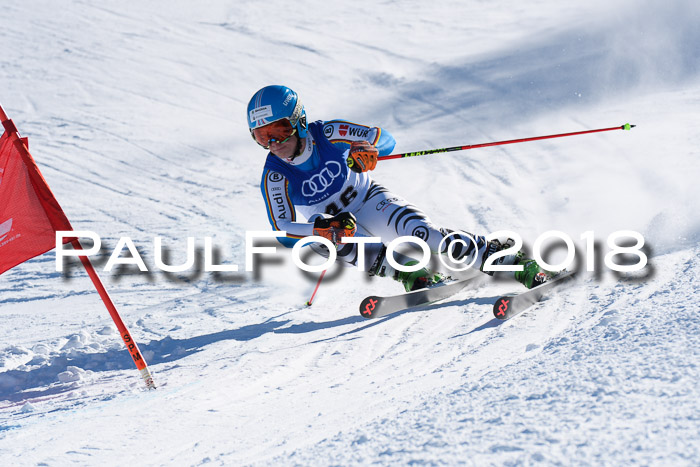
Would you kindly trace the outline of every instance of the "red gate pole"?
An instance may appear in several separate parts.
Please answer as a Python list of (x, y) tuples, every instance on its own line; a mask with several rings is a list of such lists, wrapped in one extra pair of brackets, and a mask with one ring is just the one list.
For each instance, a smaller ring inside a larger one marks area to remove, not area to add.
[[(123, 341), (129, 352), (148, 389), (155, 389), (156, 387), (149, 369), (146, 362), (140, 352), (138, 346), (131, 336), (127, 328), (123, 322), (116, 308), (108, 294), (88, 257), (84, 255), (79, 255), (80, 260), (98, 292), (117, 328)], [(83, 250), (82, 246), (77, 238), (71, 240), (71, 244), (75, 250)]]
[[(40, 191), (40, 201), (47, 217), (46, 204), (51, 207), (52, 215), (49, 221), (54, 232), (61, 230), (72, 231), (70, 223), (66, 217), (45, 181), (27, 148), (26, 139), (20, 137), (17, 128), (0, 105), (0, 121), (6, 132), (14, 141), (16, 147), (25, 165), (30, 172), (31, 181), (34, 189)], [(148, 389), (155, 389), (155, 385), (151, 374), (144, 359), (121, 318), (117, 310), (88, 258), (80, 255), (80, 259), (119, 331), (120, 335), (130, 354)], [(83, 250), (78, 238), (73, 238), (70, 242), (75, 250)]]

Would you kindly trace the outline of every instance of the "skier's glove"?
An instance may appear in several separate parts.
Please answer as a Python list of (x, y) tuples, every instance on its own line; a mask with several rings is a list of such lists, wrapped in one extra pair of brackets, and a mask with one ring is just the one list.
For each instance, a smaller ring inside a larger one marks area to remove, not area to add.
[(351, 213), (343, 212), (331, 218), (317, 218), (314, 223), (313, 235), (323, 237), (329, 240), (334, 244), (342, 243), (340, 240), (344, 237), (353, 237), (357, 229), (355, 216)]
[(366, 141), (352, 141), (350, 149), (349, 156), (347, 160), (348, 167), (352, 170), (359, 173), (374, 170), (377, 164), (378, 149)]

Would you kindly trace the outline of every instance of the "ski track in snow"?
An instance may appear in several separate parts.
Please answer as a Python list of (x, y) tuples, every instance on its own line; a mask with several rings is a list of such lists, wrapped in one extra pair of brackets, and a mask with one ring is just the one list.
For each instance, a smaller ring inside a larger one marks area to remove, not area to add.
[[(492, 360), (481, 375), (465, 371), (463, 386), (427, 397), (414, 407), (390, 419), (380, 419), (356, 429), (340, 433), (312, 448), (292, 453), (290, 458), (302, 466), (331, 452), (336, 454), (326, 460), (329, 464), (345, 462), (367, 464), (398, 456), (404, 463), (440, 461), (449, 464), (467, 460), (462, 453), (469, 452), (468, 462), (475, 465), (544, 462), (554, 464), (606, 464), (613, 457), (618, 463), (691, 465), (699, 457), (698, 446), (687, 442), (697, 436), (699, 405), (697, 384), (700, 335), (697, 320), (690, 319), (696, 308), (693, 304), (698, 278), (698, 254), (682, 263), (685, 267), (677, 271), (675, 261), (663, 261), (668, 268), (650, 284), (587, 285), (588, 295), (582, 301), (561, 295), (547, 301), (539, 310), (525, 314), (544, 314), (555, 306), (560, 310), (576, 306), (580, 310), (562, 318), (566, 323), (554, 334), (541, 336), (516, 354), (530, 357), (513, 361), (513, 342), (526, 327), (533, 327), (533, 323), (512, 322), (519, 330), (508, 330), (508, 341), (491, 335), (487, 343), (490, 355), (509, 354), (505, 365), (493, 367)], [(560, 321), (550, 319), (550, 326)], [(683, 356), (682, 360), (668, 357)]]
[[(184, 262), (186, 237), (197, 237), (198, 269), (182, 276), (126, 267), (99, 273), (154, 374), (159, 390), (147, 392), (85, 273), (70, 261), (66, 275), (56, 272), (53, 252), (34, 259), (0, 276), (0, 458), (5, 465), (121, 464), (318, 465), (414, 464), (523, 465), (696, 465), (700, 458), (698, 286), (699, 261), (700, 87), (700, 9), (693, 1), (566, 4), (543, 0), (521, 4), (506, 0), (490, 2), (299, 4), (292, 8), (276, 0), (265, 4), (232, 2), (196, 6), (177, 1), (137, 5), (43, 2), (8, 5), (0, 22), (5, 50), (0, 59), (0, 102), (30, 143), (30, 150), (75, 229), (99, 232), (104, 247), (94, 262), (100, 272), (121, 235), (132, 237), (149, 268), (154, 266), (153, 237), (162, 236), (172, 265)], [(596, 269), (512, 321), (499, 322), (490, 314), (493, 300), (518, 285), (485, 279), (445, 302), (368, 322), (356, 310), (364, 295), (396, 293), (402, 289), (391, 281), (367, 280), (351, 269), (328, 275), (312, 308), (303, 307), (315, 284), (290, 264), (288, 251), (280, 265), (265, 263), (259, 276), (244, 272), (244, 231), (268, 229), (258, 186), (263, 154), (250, 139), (243, 115), (253, 91), (270, 83), (287, 84), (300, 93), (311, 119), (346, 118), (387, 128), (397, 139), (400, 152), (632, 123), (636, 130), (386, 162), (373, 177), (428, 212), (438, 224), (480, 233), (510, 228), (530, 243), (546, 230), (559, 229), (573, 236), (580, 264), (586, 250), (580, 234), (593, 229), (597, 242)], [(650, 259), (646, 274), (613, 274), (603, 266), (606, 236), (619, 229), (642, 232)], [(212, 236), (223, 262), (239, 264), (240, 274), (202, 272), (202, 237)]]

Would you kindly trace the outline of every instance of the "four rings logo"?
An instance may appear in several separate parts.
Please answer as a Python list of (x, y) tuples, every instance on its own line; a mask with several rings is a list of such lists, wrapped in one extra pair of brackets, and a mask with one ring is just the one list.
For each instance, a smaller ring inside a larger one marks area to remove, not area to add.
[(0, 224), (0, 241), (4, 240), (7, 235), (10, 231), (12, 226), (13, 219), (12, 218)]
[(319, 172), (303, 182), (302, 187), (302, 194), (305, 196), (312, 196), (316, 194), (324, 192), (342, 172), (342, 167), (340, 163), (336, 161), (326, 162), (326, 167)]

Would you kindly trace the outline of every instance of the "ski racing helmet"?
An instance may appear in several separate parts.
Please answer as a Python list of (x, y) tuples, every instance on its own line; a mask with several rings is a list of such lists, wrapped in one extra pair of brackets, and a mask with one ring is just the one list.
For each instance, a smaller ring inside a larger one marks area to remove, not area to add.
[(254, 94), (249, 103), (247, 109), (249, 130), (254, 140), (253, 130), (264, 126), (279, 120), (288, 119), (292, 127), (295, 128), (300, 139), (306, 138), (307, 132), (307, 123), (305, 110), (303, 105), (296, 92), (287, 87), (278, 85), (271, 85), (263, 88)]

